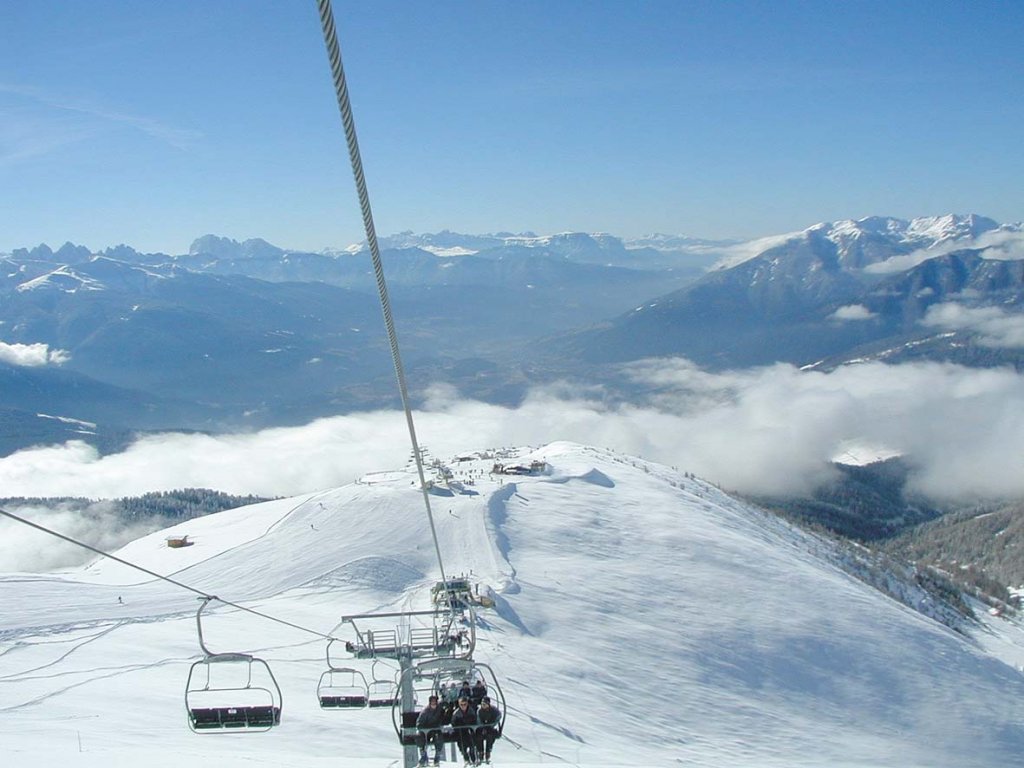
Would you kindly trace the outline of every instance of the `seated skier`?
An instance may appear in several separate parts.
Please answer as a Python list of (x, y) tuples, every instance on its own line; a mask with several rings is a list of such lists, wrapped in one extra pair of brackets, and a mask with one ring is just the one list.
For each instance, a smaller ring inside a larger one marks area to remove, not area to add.
[(471, 705), (474, 709), (478, 707), (482, 699), (487, 693), (487, 687), (482, 679), (477, 679), (471, 689), (470, 696), (469, 696)]
[(431, 743), (434, 747), (434, 765), (438, 765), (443, 747), (442, 718), (442, 712), (436, 695), (430, 695), (428, 704), (419, 715), (416, 722), (417, 728), (415, 739), (420, 751), (419, 765), (424, 766), (428, 765), (427, 744)]
[(495, 740), (501, 735), (499, 725), (501, 717), (501, 713), (497, 706), (492, 706), (489, 696), (484, 696), (481, 700), (480, 706), (477, 712), (477, 717), (479, 725), (477, 733), (478, 755), (482, 757), (483, 762), (490, 763), (492, 748)]
[(460, 697), (457, 708), (452, 717), (451, 724), (456, 736), (458, 747), (467, 765), (479, 765), (476, 728), (477, 724), (477, 716), (470, 706), (469, 699), (465, 697)]

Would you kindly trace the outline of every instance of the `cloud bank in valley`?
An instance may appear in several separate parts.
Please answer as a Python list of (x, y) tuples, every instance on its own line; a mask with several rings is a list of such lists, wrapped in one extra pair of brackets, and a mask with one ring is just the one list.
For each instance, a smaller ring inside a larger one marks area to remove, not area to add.
[(1024, 232), (1002, 228), (981, 234), (973, 240), (961, 239), (950, 240), (929, 248), (917, 250), (910, 253), (892, 257), (867, 266), (865, 272), (877, 274), (896, 274), (912, 268), (930, 259), (958, 251), (970, 249), (980, 250), (983, 258), (995, 260), (1024, 260)]
[(977, 341), (980, 345), (996, 348), (1024, 348), (1024, 316), (1007, 312), (999, 307), (966, 307), (951, 301), (929, 307), (922, 321), (923, 325), (952, 330), (963, 330), (977, 334)]
[[(464, 399), (448, 387), (435, 388), (416, 417), (417, 435), (431, 456), (444, 459), (466, 451), (571, 440), (658, 461), (716, 482), (729, 490), (760, 494), (796, 494), (808, 492), (834, 475), (831, 459), (858, 445), (905, 456), (914, 467), (913, 489), (940, 500), (1024, 496), (1024, 376), (1007, 369), (974, 369), (940, 363), (850, 365), (831, 372), (803, 371), (785, 364), (733, 372), (710, 373), (680, 359), (634, 363), (622, 371), (644, 394), (642, 404), (619, 402), (601, 387), (582, 388), (567, 383), (535, 389), (517, 408)], [(121, 453), (102, 456), (82, 442), (24, 450), (0, 460), (0, 485), (8, 496), (66, 496), (110, 498), (188, 487), (205, 487), (236, 494), (289, 495), (342, 485), (366, 473), (403, 466), (411, 455), (404, 417), (396, 411), (378, 411), (322, 419), (304, 426), (225, 435), (165, 434), (143, 437)]]
[[(519, 407), (505, 407), (464, 399), (448, 387), (435, 388), (416, 417), (419, 439), (432, 455), (444, 458), (466, 450), (570, 440), (613, 449), (673, 465), (743, 492), (802, 492), (828, 477), (828, 462), (850, 441), (886, 446), (907, 456), (918, 466), (918, 489), (939, 497), (1024, 493), (1024, 473), (1018, 472), (1014, 457), (1024, 452), (1024, 377), (1005, 369), (973, 369), (938, 363), (851, 365), (829, 372), (802, 371), (784, 364), (735, 372), (709, 373), (682, 359), (644, 361), (622, 369), (635, 385), (645, 388), (643, 404), (613, 402), (602, 387), (579, 388), (568, 383), (533, 390)], [(390, 410), (323, 418), (304, 426), (269, 429), (247, 434), (205, 435), (172, 433), (143, 437), (121, 453), (102, 456), (82, 442), (24, 450), (0, 460), (0, 485), (7, 495), (110, 498), (185, 487), (204, 487), (238, 494), (289, 495), (344, 484), (366, 472), (404, 465), (411, 453), (404, 418)]]
[[(110, 502), (99, 501), (90, 503), (62, 502), (53, 507), (30, 503), (22, 503), (5, 506), (6, 511), (106, 551), (112, 551), (153, 530), (153, 526), (145, 521), (126, 522), (113, 512)], [(0, 517), (0, 570), (9, 571), (42, 572), (89, 562), (99, 556), (82, 548), (6, 517)]]

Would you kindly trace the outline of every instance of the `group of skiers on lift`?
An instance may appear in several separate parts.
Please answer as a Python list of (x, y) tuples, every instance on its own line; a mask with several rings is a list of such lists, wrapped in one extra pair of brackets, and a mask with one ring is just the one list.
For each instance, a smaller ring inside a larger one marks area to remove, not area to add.
[(440, 687), (440, 695), (430, 695), (426, 709), (422, 710), (417, 719), (416, 743), (420, 750), (420, 766), (428, 765), (427, 744), (434, 744), (434, 766), (439, 764), (444, 741), (444, 726), (450, 726), (467, 767), (491, 762), (491, 752), (494, 742), (500, 735), (500, 710), (492, 704), (484, 682), (478, 679), (471, 687), (466, 679), (460, 685), (454, 682)]

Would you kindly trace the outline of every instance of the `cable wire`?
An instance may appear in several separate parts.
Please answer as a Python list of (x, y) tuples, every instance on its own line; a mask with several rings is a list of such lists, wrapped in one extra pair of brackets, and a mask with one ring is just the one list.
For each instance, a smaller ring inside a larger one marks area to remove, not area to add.
[(181, 588), (195, 593), (206, 599), (218, 601), (223, 604), (268, 620), (329, 640), (339, 639), (332, 636), (239, 604), (208, 593), (167, 576), (163, 575), (104, 551), (71, 537), (19, 516), (0, 508), (0, 514), (14, 520), (124, 565)]
[(370, 251), (380, 300), (402, 403), (405, 415), (421, 488), (443, 584), (448, 585), (423, 468), (422, 458), (416, 435), (397, 338), (380, 253), (354, 122), (330, 0), (317, 0), (322, 28), (355, 181), (365, 230)]

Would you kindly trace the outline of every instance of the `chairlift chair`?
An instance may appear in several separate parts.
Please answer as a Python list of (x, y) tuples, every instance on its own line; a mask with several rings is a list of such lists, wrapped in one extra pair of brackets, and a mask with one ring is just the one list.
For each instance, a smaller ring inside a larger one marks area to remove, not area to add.
[[(399, 678), (398, 699), (392, 709), (393, 724), (400, 743), (406, 746), (414, 744), (417, 730), (416, 723), (419, 712), (427, 703), (430, 695), (440, 695), (443, 687), (451, 683), (472, 682), (479, 679), (485, 683), (491, 703), (500, 710), (500, 721), (495, 725), (499, 738), (503, 731), (506, 714), (504, 697), (496, 676), (489, 665), (464, 658), (452, 657), (440, 657), (425, 660), (408, 668)], [(413, 709), (403, 710), (401, 703), (406, 688), (412, 693)], [(457, 736), (449, 726), (442, 732), (445, 742), (455, 741)]]
[(378, 660), (374, 660), (371, 670), (372, 679), (368, 687), (368, 704), (369, 708), (393, 707), (398, 700), (398, 687), (397, 678), (399, 673)]
[(364, 674), (357, 669), (338, 665), (332, 660), (331, 647), (337, 639), (331, 639), (328, 643), (326, 652), (328, 669), (321, 674), (317, 688), (317, 697), (321, 708), (349, 710), (365, 708), (369, 701), (369, 688)]
[(213, 597), (205, 597), (197, 613), (196, 621), (200, 647), (205, 656), (191, 665), (186, 685), (185, 700), (190, 730), (197, 733), (231, 733), (264, 732), (280, 724), (282, 707), (281, 690), (267, 661), (246, 653), (213, 653), (205, 646), (200, 615)]

